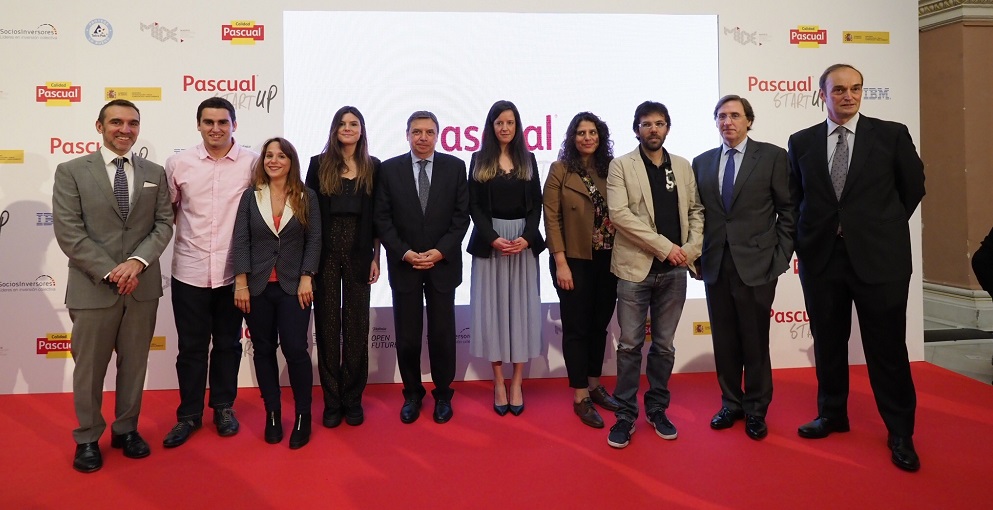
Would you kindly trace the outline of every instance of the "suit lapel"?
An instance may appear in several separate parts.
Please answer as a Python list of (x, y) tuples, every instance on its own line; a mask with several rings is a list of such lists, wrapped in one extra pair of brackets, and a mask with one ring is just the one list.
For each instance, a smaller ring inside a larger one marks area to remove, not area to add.
[[(273, 217), (273, 212), (271, 202), (271, 193), (269, 187), (264, 185), (259, 189), (254, 194), (258, 209), (262, 218), (272, 233), (278, 235), (278, 231), (275, 225)], [(281, 221), (281, 227), (285, 222)]]
[[(410, 152), (403, 159), (403, 168), (399, 177), (401, 188), (401, 193), (405, 196), (407, 201), (415, 205), (414, 210), (415, 208), (423, 217), (426, 212), (421, 210), (419, 197), (416, 183), (413, 174), (413, 159)], [(437, 178), (438, 161), (437, 154), (435, 154), (434, 161), (432, 169), (433, 177)], [(431, 194), (429, 192), (429, 199), (428, 206), (430, 206), (430, 198)]]
[(862, 173), (869, 155), (870, 149), (874, 143), (875, 134), (873, 125), (870, 119), (861, 115), (856, 128), (855, 138), (851, 160), (846, 178), (845, 185), (842, 192), (842, 198), (846, 195), (851, 186), (851, 183)]
[(812, 130), (811, 135), (812, 139), (808, 142), (809, 150), (805, 155), (801, 157), (801, 161), (811, 161), (808, 167), (813, 169), (813, 175), (804, 174), (804, 179), (811, 179), (815, 181), (814, 185), (830, 190), (830, 196), (835, 197), (831, 180), (830, 171), (827, 159), (827, 122), (826, 120)]
[(745, 182), (756, 167), (761, 154), (761, 149), (757, 143), (749, 138), (738, 174), (735, 178), (732, 194), (732, 206), (737, 198)]
[(105, 196), (105, 198), (112, 206), (123, 222), (124, 218), (117, 204), (116, 198), (114, 195), (112, 185), (101, 153), (98, 151), (92, 153), (89, 161), (88, 170), (90, 174), (97, 186)]
[(654, 211), (654, 203), (651, 191), (651, 185), (648, 179), (647, 170), (643, 161), (642, 161), (640, 147), (630, 154), (631, 160), (642, 195), (646, 203), (650, 219), (653, 225), (655, 224)]
[(720, 195), (719, 178), (719, 169), (723, 146), (712, 150), (705, 159), (703, 165), (703, 172), (701, 182), (698, 183), (699, 191), (701, 195), (708, 194), (720, 203), (723, 203)]
[(145, 165), (145, 160), (137, 157), (132, 154), (131, 159), (133, 170), (133, 177), (131, 185), (132, 189), (130, 210), (135, 210), (141, 197), (141, 193), (145, 182), (151, 181), (151, 176), (149, 171)]

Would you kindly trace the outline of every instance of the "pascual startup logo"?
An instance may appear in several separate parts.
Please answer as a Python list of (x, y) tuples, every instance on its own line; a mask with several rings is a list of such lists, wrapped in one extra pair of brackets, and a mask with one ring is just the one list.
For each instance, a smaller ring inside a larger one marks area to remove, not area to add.
[(198, 92), (213, 92), (216, 97), (221, 97), (230, 101), (237, 110), (246, 110), (254, 108), (264, 109), (268, 114), (272, 101), (278, 96), (278, 88), (274, 83), (260, 90), (257, 86), (258, 75), (254, 74), (247, 78), (233, 79), (201, 78), (190, 75), (183, 75), (183, 91), (187, 92), (191, 90)]
[(39, 25), (33, 29), (0, 27), (0, 39), (40, 40), (53, 40), (58, 39), (58, 33), (56, 28), (51, 24), (46, 23)]
[(104, 19), (92, 19), (86, 26), (85, 31), (85, 35), (88, 41), (95, 45), (103, 45), (107, 43), (112, 39), (113, 33), (113, 29), (110, 23)]
[(42, 86), (36, 86), (36, 102), (44, 103), (48, 106), (69, 106), (73, 103), (79, 103), (81, 100), (81, 86), (73, 86), (71, 82), (66, 81), (64, 82), (47, 82)]
[(723, 27), (723, 35), (730, 38), (740, 45), (750, 45), (763, 46), (768, 40), (768, 34), (755, 31), (749, 31), (745, 30), (740, 27)]
[(747, 85), (749, 93), (754, 91), (771, 93), (773, 106), (778, 109), (794, 109), (823, 108), (823, 104), (819, 99), (817, 90), (813, 88), (813, 77), (809, 74), (806, 78), (796, 79), (782, 79), (778, 78), (768, 79), (763, 77), (753, 76), (748, 77)]
[(139, 24), (141, 32), (148, 33), (154, 39), (163, 43), (171, 41), (173, 42), (182, 43), (192, 35), (192, 31), (186, 29), (182, 29), (177, 26), (171, 28), (163, 25), (157, 22), (153, 22), (148, 24), (141, 22)]
[(256, 25), (254, 21), (246, 20), (233, 20), (230, 24), (221, 26), (221, 40), (228, 41), (233, 45), (254, 45), (258, 41), (264, 41), (264, 25)]
[(816, 25), (800, 25), (795, 29), (790, 29), (789, 36), (790, 44), (796, 45), (800, 48), (818, 48), (819, 46), (827, 43), (827, 31), (821, 29)]

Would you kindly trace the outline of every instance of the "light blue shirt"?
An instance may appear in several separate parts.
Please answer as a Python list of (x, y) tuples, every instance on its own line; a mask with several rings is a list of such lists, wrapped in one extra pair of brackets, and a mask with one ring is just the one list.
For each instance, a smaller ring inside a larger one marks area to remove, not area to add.
[[(719, 172), (718, 179), (719, 191), (723, 194), (723, 182), (726, 164), (727, 164), (727, 153), (731, 148), (725, 143), (723, 143), (721, 156), (719, 164)], [(733, 177), (735, 181), (738, 176), (746, 146), (748, 141), (747, 136), (741, 143), (734, 147), (737, 152), (734, 156), (734, 163), (735, 171)]]
[[(838, 135), (834, 132), (839, 125), (827, 118), (827, 161), (829, 173), (835, 149), (838, 143)], [(856, 126), (860, 117), (860, 113), (856, 113), (850, 120), (843, 125), (848, 131), (846, 135), (846, 141), (848, 148), (848, 165), (850, 166), (855, 135)]]
[[(418, 162), (421, 158), (418, 157), (411, 152), (412, 162), (412, 168), (415, 186), (415, 187), (419, 195), (420, 192), (419, 185), (419, 178), (420, 166)], [(429, 184), (432, 180), (433, 174), (433, 163), (434, 153), (433, 151), (430, 157), (425, 158), (428, 162), (425, 168), (428, 178)]]

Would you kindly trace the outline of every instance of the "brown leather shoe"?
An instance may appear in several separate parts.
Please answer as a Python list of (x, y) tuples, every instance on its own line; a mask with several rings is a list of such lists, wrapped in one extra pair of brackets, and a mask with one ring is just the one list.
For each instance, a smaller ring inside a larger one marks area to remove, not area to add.
[(608, 411), (615, 412), (620, 409), (620, 403), (610, 394), (606, 390), (603, 385), (599, 385), (590, 391), (590, 397), (593, 403)]
[(574, 412), (581, 420), (585, 424), (591, 427), (599, 429), (604, 427), (604, 422), (594, 406), (591, 398), (587, 397), (576, 403), (574, 401)]

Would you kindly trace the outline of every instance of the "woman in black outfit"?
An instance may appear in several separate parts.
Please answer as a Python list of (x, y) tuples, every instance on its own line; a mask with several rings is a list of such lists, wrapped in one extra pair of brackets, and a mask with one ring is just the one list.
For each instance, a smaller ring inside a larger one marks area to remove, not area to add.
[(369, 155), (364, 119), (359, 110), (352, 106), (344, 106), (337, 111), (332, 119), (329, 137), (323, 153), (311, 158), (306, 181), (307, 186), (316, 191), (323, 226), (321, 263), (315, 287), (315, 324), (318, 354), (318, 367), (324, 398), (323, 426), (331, 428), (338, 426), (343, 418), (350, 425), (357, 426), (363, 422), (362, 394), (368, 380), (368, 346), (370, 286), (379, 279), (379, 242), (374, 233), (372, 214), (374, 185), (380, 162)]

